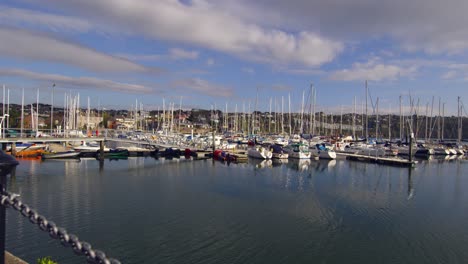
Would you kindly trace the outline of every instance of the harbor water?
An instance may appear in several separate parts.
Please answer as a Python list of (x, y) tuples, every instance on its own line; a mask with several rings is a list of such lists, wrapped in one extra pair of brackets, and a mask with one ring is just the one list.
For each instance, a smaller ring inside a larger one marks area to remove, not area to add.
[[(123, 263), (367, 263), (468, 263), (468, 191), (468, 161), (463, 159), (422, 161), (412, 169), (342, 160), (327, 161), (291, 160), (282, 163), (250, 160), (242, 164), (230, 164), (205, 160), (174, 159), (170, 160), (138, 157), (121, 160), (106, 160), (102, 163), (94, 159), (68, 160), (21, 160), (14, 174), (8, 178), (8, 190), (21, 194), (21, 199), (58, 225)], [(86, 263), (85, 258), (74, 254), (17, 212), (7, 208), (7, 250), (33, 264), (40, 257), (49, 256), (60, 263)]]

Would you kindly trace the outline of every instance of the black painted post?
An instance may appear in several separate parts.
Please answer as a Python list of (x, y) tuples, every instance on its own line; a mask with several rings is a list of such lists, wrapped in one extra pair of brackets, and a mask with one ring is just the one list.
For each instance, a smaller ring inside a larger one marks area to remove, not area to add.
[(104, 141), (100, 141), (100, 153), (99, 151), (100, 156), (99, 158), (102, 162), (104, 159)]
[[(7, 188), (7, 174), (11, 174), (14, 178), (16, 166), (20, 163), (13, 157), (4, 153), (3, 151), (0, 151), (0, 156), (2, 160), (2, 164), (0, 167), (0, 191), (3, 195)], [(6, 226), (6, 207), (0, 205), (0, 264), (5, 264), (5, 256)], [(2, 145), (4, 146), (7, 144), (3, 143)]]
[[(6, 217), (6, 210), (5, 206), (0, 206), (0, 264), (5, 264), (5, 239), (6, 233), (5, 235)], [(6, 190), (6, 175), (4, 175), (1, 171), (0, 180), (0, 187), (1, 191)]]
[(409, 143), (409, 162), (411, 163), (413, 159), (412, 155), (413, 143), (413, 133), (411, 133)]
[[(5, 248), (6, 232), (5, 234), (6, 226), (6, 207), (2, 206), (0, 206), (0, 264), (5, 264)], [(7, 175), (4, 170), (0, 167), (0, 189), (2, 192), (7, 190), (6, 189)]]
[(16, 156), (17, 152), (16, 147), (16, 143), (13, 142), (11, 145), (11, 154), (12, 156)]

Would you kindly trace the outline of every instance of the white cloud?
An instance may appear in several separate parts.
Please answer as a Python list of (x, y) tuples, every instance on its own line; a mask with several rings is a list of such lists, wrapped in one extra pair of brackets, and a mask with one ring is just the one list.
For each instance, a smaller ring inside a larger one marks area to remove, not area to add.
[(255, 73), (255, 70), (253, 68), (247, 67), (243, 67), (241, 70), (246, 73), (251, 74), (251, 75)]
[(319, 69), (315, 69), (297, 68), (279, 68), (278, 71), (284, 72), (289, 74), (300, 75), (306, 75), (304, 76), (313, 75), (322, 75), (326, 73), (325, 71)]
[(253, 22), (274, 27), (280, 27), (296, 31), (307, 30), (316, 32), (320, 30), (324, 35), (344, 42), (374, 39), (390, 39), (397, 42), (400, 47), (412, 51), (424, 51), (431, 54), (450, 53), (459, 53), (468, 49), (468, 17), (465, 12), (468, 8), (468, 0), (449, 0), (441, 2), (440, 0), (398, 0), (386, 1), (364, 0), (329, 0), (325, 1), (315, 0), (259, 0), (255, 1), (247, 0), (230, 1), (226, 0), (215, 0), (216, 4), (220, 8), (229, 10), (247, 22)]
[(117, 57), (129, 60), (136, 61), (158, 61), (163, 59), (167, 56), (156, 54), (129, 54), (119, 53), (114, 55), (117, 56)]
[(137, 72), (158, 71), (160, 70), (147, 68), (124, 59), (108, 55), (104, 53), (50, 36), (45, 34), (33, 33), (28, 31), (10, 28), (0, 28), (0, 56), (37, 61), (52, 62), (61, 63), (86, 69), (99, 72)]
[(46, 13), (30, 10), (9, 7), (0, 5), (0, 24), (15, 26), (25, 26), (37, 28), (46, 28), (52, 31), (64, 31), (83, 32), (87, 32), (96, 27), (89, 22), (81, 19), (72, 17)]
[(291, 86), (282, 84), (276, 84), (271, 87), (271, 88), (276, 91), (291, 91), (294, 89)]
[(54, 74), (48, 74), (40, 73), (19, 69), (0, 69), (0, 76), (13, 77), (19, 77), (42, 82), (53, 83), (57, 84), (58, 87), (68, 88), (91, 89), (96, 89), (114, 91), (132, 93), (150, 93), (154, 91), (152, 89), (141, 85), (115, 82), (111, 80), (102, 79), (91, 77), (71, 77), (62, 75)]
[(448, 69), (448, 71), (444, 73), (441, 77), (441, 78), (446, 80), (459, 78), (460, 79), (466, 81), (468, 81), (468, 64), (460, 63), (453, 63), (446, 65), (445, 69)]
[(183, 49), (177, 48), (173, 48), (169, 50), (169, 54), (172, 59), (177, 60), (181, 60), (188, 59), (193, 60), (198, 58), (199, 53), (196, 51), (188, 51)]
[(215, 60), (212, 58), (210, 58), (206, 60), (206, 65), (209, 66), (213, 66), (215, 64)]
[(402, 77), (407, 77), (415, 73), (417, 67), (412, 67), (404, 68), (400, 66), (394, 65), (387, 65), (374, 59), (370, 59), (367, 63), (354, 63), (350, 69), (346, 69), (340, 70), (334, 72), (330, 74), (330, 79), (334, 80), (349, 81), (361, 81), (366, 80), (373, 81), (394, 80), (398, 79)]
[(197, 78), (189, 78), (191, 79), (186, 79), (175, 81), (172, 85), (173, 87), (184, 88), (192, 90), (198, 93), (201, 93), (210, 96), (229, 97), (233, 96), (233, 90), (229, 88), (222, 86), (223, 85), (214, 84), (205, 80)]
[(199, 52), (195, 51), (190, 51), (178, 48), (173, 48), (169, 49), (167, 54), (127, 54), (121, 53), (115, 54), (115, 56), (126, 59), (134, 61), (150, 61), (173, 60), (194, 60), (198, 58), (199, 56)]
[(443, 79), (453, 79), (457, 76), (457, 72), (455, 71), (449, 71), (445, 73), (440, 77)]
[(81, 16), (91, 19), (99, 24), (112, 25), (126, 34), (139, 34), (159, 40), (173, 41), (191, 44), (235, 55), (245, 59), (274, 64), (296, 64), (308, 66), (318, 66), (331, 61), (343, 50), (343, 44), (310, 31), (302, 30), (297, 33), (290, 33), (276, 28), (266, 27), (253, 23), (248, 23), (226, 10), (220, 9), (209, 1), (201, 0), (191, 1), (187, 4), (173, 0), (162, 0), (158, 1), (142, 0), (138, 1), (128, 0), (86, 0), (69, 2), (50, 0), (44, 0), (55, 7), (74, 13), (79, 12)]

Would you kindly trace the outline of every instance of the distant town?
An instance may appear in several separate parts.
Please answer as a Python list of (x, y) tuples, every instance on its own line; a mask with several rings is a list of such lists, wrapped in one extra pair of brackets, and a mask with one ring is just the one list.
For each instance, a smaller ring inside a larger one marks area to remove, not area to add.
[[(354, 135), (356, 137), (365, 137), (365, 130), (363, 125), (366, 121), (362, 113), (330, 114), (318, 112), (313, 115), (306, 113), (286, 113), (254, 111), (250, 113), (226, 113), (220, 110), (190, 109), (153, 110), (149, 111), (139, 110), (89, 109), (81, 108), (76, 111), (76, 125), (78, 129), (95, 131), (101, 129), (156, 131), (164, 130), (181, 133), (205, 133), (214, 130), (220, 133), (227, 132), (250, 134), (311, 134), (329, 136)], [(373, 137), (386, 138), (403, 138), (410, 133), (408, 129), (408, 121), (412, 120), (412, 131), (417, 138), (457, 139), (459, 122), (461, 122), (462, 138), (468, 138), (467, 118), (459, 118), (455, 116), (402, 116), (393, 114), (387, 115), (369, 114), (367, 124), (368, 135)], [(53, 112), (53, 122), (51, 122), (52, 108), (50, 104), (24, 105), (23, 112), (20, 104), (10, 104), (8, 108), (1, 107), (2, 111), (9, 116), (4, 120), (3, 127), (9, 129), (22, 129), (34, 130), (36, 126), (39, 131), (58, 131), (63, 130), (64, 120), (69, 116), (63, 107), (54, 107)]]

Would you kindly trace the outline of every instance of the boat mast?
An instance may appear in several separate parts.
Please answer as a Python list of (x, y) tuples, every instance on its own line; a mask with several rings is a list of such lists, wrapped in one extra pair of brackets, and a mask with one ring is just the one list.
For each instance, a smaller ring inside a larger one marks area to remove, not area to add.
[[(5, 86), (3, 83), (3, 90), (2, 105), (2, 117), (5, 118)], [(5, 137), (5, 126), (2, 126), (2, 137)]]
[(53, 121), (54, 117), (53, 119), (54, 105), (54, 98), (55, 82), (52, 87), (51, 104), (51, 120), (50, 124), (51, 122), (50, 129), (50, 134), (52, 137), (53, 129)]
[(289, 133), (290, 137), (292, 133), (291, 115), (291, 103), (290, 94), (288, 93), (289, 109)]
[[(180, 133), (181, 118), (182, 104), (182, 96), (180, 96), (179, 110), (178, 125), (178, 132)], [(226, 104), (226, 116), (227, 114), (227, 102)], [(226, 124), (227, 126), (227, 122), (226, 120)]]
[(388, 120), (388, 133), (389, 141), (391, 141), (391, 105), (389, 105), (389, 109)]
[(441, 135), (441, 139), (444, 140), (444, 136), (445, 122), (445, 103), (443, 103), (442, 106), (442, 120)]
[(462, 123), (461, 116), (461, 111), (460, 100), (460, 96), (458, 96), (457, 101), (457, 111), (458, 109), (457, 117), (458, 121), (457, 136), (457, 143), (460, 144), (461, 142), (461, 138), (462, 136), (461, 131), (462, 133), (462, 128), (461, 121)]
[(90, 122), (90, 98), (88, 95), (87, 100), (87, 124), (86, 126), (87, 130), (87, 134), (91, 133), (90, 132), (90, 124), (89, 126)]
[(313, 127), (312, 132), (315, 136), (316, 132), (316, 119), (315, 121), (316, 117), (316, 91), (315, 86), (313, 90), (314, 95), (312, 96), (314, 96), (313, 103)]
[(238, 106), (236, 102), (235, 107), (234, 123), (234, 130), (237, 134), (238, 130)]
[(430, 104), (426, 103), (425, 119), (425, 140), (426, 144), (428, 140), (428, 105)]
[(36, 137), (40, 136), (39, 135), (39, 128), (38, 124), (39, 116), (39, 88), (37, 88), (37, 94), (36, 101), (37, 99), (36, 106), (37, 110), (36, 117)]
[(355, 128), (356, 124), (356, 96), (354, 96), (354, 108), (353, 115), (352, 126), (353, 140), (356, 140), (356, 126)]
[(438, 140), (440, 143), (441, 137), (441, 99), (439, 96), (439, 106), (438, 117), (437, 121), (438, 127)]
[(9, 123), (10, 115), (9, 117), (10, 107), (10, 89), (8, 89), (7, 92), (7, 114), (8, 116), (6, 120), (6, 127), (9, 129), (10, 128)]
[(342, 128), (343, 124), (342, 126), (343, 116), (343, 107), (341, 104), (340, 111), (340, 137), (342, 134)]
[(314, 88), (312, 83), (311, 82), (310, 89), (310, 103), (309, 124), (309, 134), (312, 134), (313, 120), (313, 113), (312, 108), (313, 98)]
[(283, 119), (284, 111), (284, 96), (282, 96), (281, 99), (281, 134), (284, 135), (284, 117)]
[(375, 123), (376, 129), (376, 133), (375, 138), (376, 136), (376, 141), (378, 140), (379, 132), (379, 97), (377, 97), (376, 102), (376, 125)]
[(400, 108), (399, 110), (400, 114), (399, 123), (400, 129), (400, 133), (399, 137), (401, 141), (403, 138), (403, 125), (404, 125), (402, 113), (402, 97), (400, 94), (399, 99), (399, 104)]
[(301, 114), (300, 123), (300, 129), (299, 134), (302, 134), (303, 132), (303, 125), (304, 109), (304, 105), (305, 101), (304, 103), (305, 97), (305, 92), (303, 89), (302, 98)]
[(368, 101), (367, 103), (368, 99), (368, 90), (367, 79), (365, 82), (366, 97), (365, 100), (365, 105), (366, 103), (365, 107), (366, 121), (365, 126), (366, 124), (365, 130), (366, 142), (368, 142)]
[(20, 129), (21, 133), (21, 137), (23, 137), (24, 123), (24, 86), (22, 89), (22, 97), (21, 114), (21, 131)]

